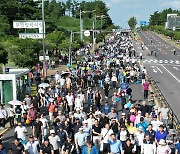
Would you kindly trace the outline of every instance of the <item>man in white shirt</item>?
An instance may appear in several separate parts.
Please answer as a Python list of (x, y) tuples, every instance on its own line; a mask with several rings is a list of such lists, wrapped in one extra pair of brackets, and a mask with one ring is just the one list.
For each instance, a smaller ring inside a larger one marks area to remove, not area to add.
[(64, 77), (61, 77), (59, 80), (61, 88), (62, 89), (63, 89), (65, 84), (65, 80)]
[(101, 145), (103, 144), (103, 146), (101, 146), (101, 147), (100, 150), (106, 153), (110, 153), (110, 146), (108, 142), (109, 139), (111, 134), (113, 134), (113, 130), (109, 128), (111, 127), (109, 126), (111, 125), (107, 124), (106, 123), (105, 128), (104, 127), (101, 131)]
[(141, 126), (137, 128), (138, 130), (139, 131), (135, 133), (135, 137), (137, 141), (137, 150), (136, 148), (137, 153), (140, 153), (141, 151), (141, 147), (143, 144), (144, 137), (144, 133), (142, 131), (142, 127)]
[(67, 96), (66, 94), (66, 98), (70, 111), (73, 111), (74, 98), (73, 95), (72, 96), (70, 92), (69, 91)]
[(56, 84), (57, 84), (60, 77), (58, 70), (55, 75)]
[(22, 144), (25, 142), (26, 138), (26, 136), (27, 130), (25, 126), (23, 126), (21, 122), (18, 122), (18, 125), (15, 129), (15, 133), (17, 134), (17, 138), (21, 139), (22, 140)]
[(81, 95), (79, 93), (77, 97), (75, 100), (75, 108), (78, 108), (83, 107), (83, 103), (81, 97), (80, 99)]
[(43, 133), (42, 131), (43, 136), (42, 140), (44, 141), (44, 137), (48, 134), (48, 129), (49, 125), (48, 124), (48, 120), (43, 116), (45, 115), (41, 114), (40, 122), (41, 120), (43, 127)]
[(29, 143), (28, 141), (25, 147), (26, 152), (29, 154), (38, 154), (38, 150), (39, 142), (38, 142), (36, 137), (35, 140), (33, 136), (29, 136)]
[(59, 154), (61, 149), (60, 149), (59, 145), (60, 139), (58, 135), (55, 135), (55, 131), (54, 130), (50, 130), (50, 136), (48, 138), (50, 143), (53, 147), (54, 151), (54, 154)]

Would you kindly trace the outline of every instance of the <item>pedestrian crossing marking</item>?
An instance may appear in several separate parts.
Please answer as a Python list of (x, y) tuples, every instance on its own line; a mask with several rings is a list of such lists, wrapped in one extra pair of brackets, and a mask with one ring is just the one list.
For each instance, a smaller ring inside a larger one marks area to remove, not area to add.
[(154, 63), (159, 64), (157, 63), (162, 64), (169, 64), (167, 63), (172, 64), (180, 64), (180, 61), (178, 60), (164, 60), (150, 59), (146, 59), (144, 60), (140, 61), (142, 60), (138, 60), (138, 62), (150, 63)]

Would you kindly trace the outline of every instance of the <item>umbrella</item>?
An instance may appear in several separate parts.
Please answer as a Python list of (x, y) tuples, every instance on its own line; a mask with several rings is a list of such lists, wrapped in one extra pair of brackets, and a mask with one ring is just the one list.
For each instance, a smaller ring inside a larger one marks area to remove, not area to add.
[(67, 77), (67, 76), (71, 75), (71, 72), (62, 72), (61, 77)]
[(127, 83), (124, 83), (120, 84), (121, 89), (123, 90), (127, 90), (129, 86), (129, 84)]
[(22, 105), (22, 102), (18, 100), (11, 100), (13, 101), (9, 101), (8, 104), (13, 105)]
[(42, 83), (37, 86), (40, 87), (45, 88), (51, 86), (47, 83)]

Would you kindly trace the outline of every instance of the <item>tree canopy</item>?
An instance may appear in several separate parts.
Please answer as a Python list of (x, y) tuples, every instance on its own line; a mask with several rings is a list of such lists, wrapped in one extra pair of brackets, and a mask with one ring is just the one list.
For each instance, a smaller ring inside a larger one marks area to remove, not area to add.
[[(38, 62), (39, 56), (42, 52), (42, 40), (36, 40), (28, 39), (22, 40), (18, 38), (18, 34), (22, 32), (25, 33), (37, 33), (39, 29), (13, 29), (13, 20), (42, 20), (42, 14), (41, 1), (27, 0), (1, 0), (0, 3), (0, 59), (0, 63), (7, 64), (8, 60), (14, 62), (16, 65), (24, 67), (30, 67)], [(44, 2), (45, 6), (45, 24), (46, 31), (45, 46), (47, 50), (60, 52), (63, 50), (67, 52), (68, 48), (70, 44), (70, 31), (73, 30), (73, 32), (78, 32), (80, 28), (79, 21), (80, 16), (79, 15), (80, 10), (85, 11), (89, 11), (96, 10), (95, 12), (87, 13), (83, 13), (82, 17), (84, 21), (83, 28), (86, 29), (92, 29), (92, 24), (95, 19), (95, 16), (99, 16), (104, 15), (108, 17), (103, 19), (103, 25), (102, 25), (104, 29), (108, 28), (113, 25), (112, 21), (108, 13), (109, 10), (105, 3), (101, 0), (89, 2), (83, 1), (81, 2), (77, 0), (67, 0), (66, 3), (60, 1), (54, 0)], [(73, 39), (72, 50), (78, 49), (82, 44), (80, 41), (80, 37), (76, 35)], [(96, 22), (97, 29), (101, 29), (100, 19), (97, 19)], [(85, 39), (89, 40), (92, 38), (87, 38)]]
[(134, 30), (135, 27), (137, 23), (137, 21), (135, 17), (131, 17), (128, 22), (129, 27)]

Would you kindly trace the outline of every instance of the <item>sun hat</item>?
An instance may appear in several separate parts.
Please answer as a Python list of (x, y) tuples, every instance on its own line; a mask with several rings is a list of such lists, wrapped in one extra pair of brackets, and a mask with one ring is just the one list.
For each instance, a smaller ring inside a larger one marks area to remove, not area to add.
[(89, 122), (86, 120), (84, 120), (83, 123), (87, 124)]
[(164, 139), (160, 139), (159, 145), (166, 145), (166, 144)]

